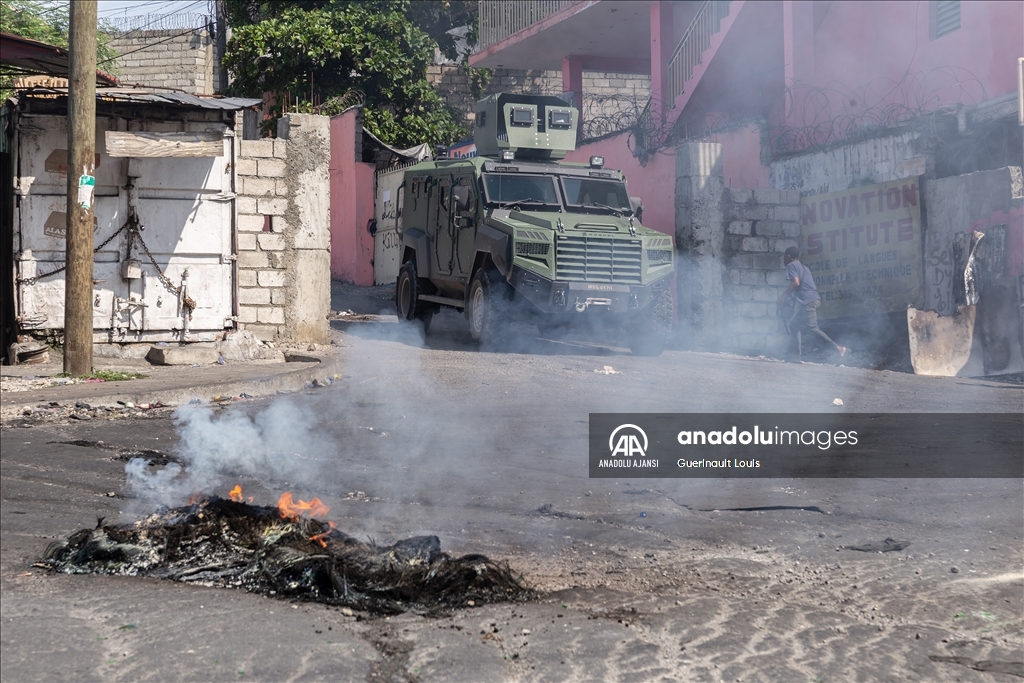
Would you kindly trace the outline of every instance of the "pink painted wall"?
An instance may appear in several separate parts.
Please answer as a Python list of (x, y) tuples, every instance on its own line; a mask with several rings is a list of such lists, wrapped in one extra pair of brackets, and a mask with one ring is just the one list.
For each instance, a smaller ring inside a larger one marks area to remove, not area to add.
[(373, 285), (374, 240), (367, 230), (367, 225), (374, 215), (374, 165), (357, 161), (357, 145), (362, 138), (355, 133), (361, 132), (358, 110), (352, 109), (330, 119), (330, 183), (331, 277), (335, 279), (367, 286)]
[(931, 39), (931, 15), (934, 3), (913, 1), (865, 2), (832, 2), (814, 34), (813, 85), (820, 87), (842, 86), (857, 89), (873, 84), (872, 92), (867, 93), (867, 100), (882, 98), (906, 76), (920, 92), (934, 98), (927, 103), (930, 108), (956, 102), (970, 104), (998, 97), (1016, 90), (1016, 61), (1024, 52), (1024, 2), (1003, 0), (960, 2), (961, 28), (936, 39)]
[(722, 144), (723, 172), (726, 187), (750, 189), (757, 188), (770, 188), (769, 168), (761, 163), (761, 132), (757, 125), (752, 124), (745, 127), (710, 135), (710, 141)]
[(584, 145), (566, 155), (566, 161), (588, 163), (591, 155), (604, 155), (606, 168), (621, 170), (625, 173), (630, 195), (640, 197), (644, 208), (642, 224), (670, 235), (675, 235), (675, 155), (672, 149), (661, 150), (649, 160), (646, 167), (642, 167), (629, 148), (630, 133), (624, 132), (619, 135)]

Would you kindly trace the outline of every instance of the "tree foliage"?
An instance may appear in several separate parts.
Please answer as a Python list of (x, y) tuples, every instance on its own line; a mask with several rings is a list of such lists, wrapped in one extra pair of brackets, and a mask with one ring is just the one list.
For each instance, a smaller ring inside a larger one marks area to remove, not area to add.
[(421, 143), (450, 143), (465, 134), (457, 112), (450, 108), (429, 84), (426, 77), (435, 46), (454, 54), (456, 44), (447, 31), (459, 22), (468, 22), (475, 27), (475, 2), (446, 2), (395, 0), (295, 0), (287, 3), (268, 0), (228, 0), (226, 7), (233, 33), (224, 62), (235, 78), (230, 90), (237, 95), (259, 97), (267, 91), (276, 95), (276, 116), (280, 115), (285, 102), (298, 103), (298, 110), (310, 110), (314, 104), (327, 103), (321, 110), (333, 115), (332, 104), (351, 102), (356, 93), (364, 100), (364, 125), (381, 140), (402, 148)]
[[(44, 2), (40, 0), (0, 0), (0, 31), (64, 48), (69, 46), (69, 2)], [(114, 61), (119, 54), (109, 45), (112, 39), (111, 32), (102, 25), (97, 29), (97, 62), (100, 69), (109, 73), (114, 73)]]

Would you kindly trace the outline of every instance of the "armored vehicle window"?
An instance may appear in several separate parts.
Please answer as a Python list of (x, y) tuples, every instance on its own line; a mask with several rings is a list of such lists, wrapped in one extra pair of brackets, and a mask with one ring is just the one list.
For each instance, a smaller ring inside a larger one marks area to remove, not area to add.
[(567, 129), (571, 127), (572, 123), (571, 112), (567, 110), (549, 110), (549, 126), (553, 128), (563, 128)]
[(540, 175), (508, 174), (500, 174), (490, 173), (483, 176), (487, 202), (503, 204), (511, 202), (533, 203), (560, 206), (553, 178)]
[(619, 181), (599, 180), (587, 178), (562, 177), (562, 185), (567, 206), (578, 206), (582, 207), (595, 204), (605, 205), (614, 209), (624, 211), (630, 211), (631, 207), (625, 185)]

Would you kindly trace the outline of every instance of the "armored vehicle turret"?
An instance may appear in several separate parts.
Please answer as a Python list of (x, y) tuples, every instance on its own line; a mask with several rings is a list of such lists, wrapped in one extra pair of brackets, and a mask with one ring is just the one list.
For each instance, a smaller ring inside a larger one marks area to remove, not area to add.
[(434, 313), (444, 305), (466, 313), (472, 338), (485, 344), (504, 338), (504, 330), (513, 319), (536, 323), (543, 336), (560, 336), (582, 321), (597, 323), (598, 329), (624, 328), (629, 334), (631, 349), (639, 355), (659, 355), (665, 346), (671, 325), (672, 300), (670, 284), (674, 266), (673, 237), (642, 225), (639, 199), (629, 197), (622, 172), (604, 168), (601, 157), (592, 157), (589, 164), (560, 161), (575, 147), (579, 112), (558, 97), (498, 94), (478, 102), (474, 134), (478, 157), (425, 161), (407, 169), (400, 194), (402, 262), (397, 281), (396, 302), (400, 321), (420, 321), (426, 329)]

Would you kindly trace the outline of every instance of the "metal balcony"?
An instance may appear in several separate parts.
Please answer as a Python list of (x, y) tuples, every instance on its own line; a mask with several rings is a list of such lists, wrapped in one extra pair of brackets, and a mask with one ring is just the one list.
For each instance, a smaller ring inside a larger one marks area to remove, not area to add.
[(483, 50), (567, 7), (577, 4), (584, 0), (479, 0), (479, 41), (478, 50)]

